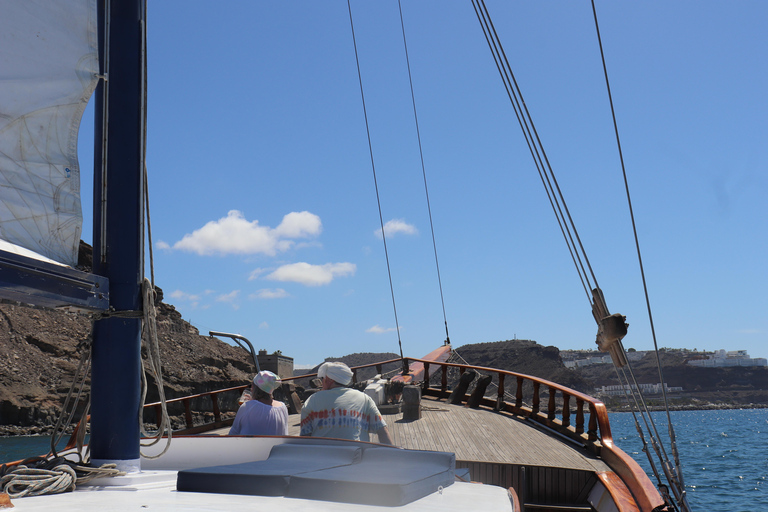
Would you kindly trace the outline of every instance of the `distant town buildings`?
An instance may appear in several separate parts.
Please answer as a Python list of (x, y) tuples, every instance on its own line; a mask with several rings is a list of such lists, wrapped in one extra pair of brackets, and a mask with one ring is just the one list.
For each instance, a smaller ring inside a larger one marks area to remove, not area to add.
[[(561, 351), (561, 355), (564, 365), (568, 368), (575, 368), (598, 364), (612, 364), (611, 356), (609, 354), (597, 352), (598, 353), (589, 352), (585, 353), (580, 351)], [(631, 362), (638, 361), (646, 355), (649, 351), (631, 351), (626, 353), (627, 359)]]
[[(700, 367), (763, 367), (768, 366), (768, 358), (750, 358), (746, 350), (727, 351), (723, 349), (710, 353), (685, 349), (673, 349), (681, 351), (687, 359), (687, 364)], [(580, 351), (561, 351), (561, 357), (565, 366), (573, 369), (598, 364), (612, 364), (610, 355), (592, 350), (582, 350)], [(636, 351), (631, 349), (625, 354), (630, 363), (643, 359), (650, 351)]]
[[(671, 387), (666, 384), (657, 383), (655, 384), (639, 384), (639, 389), (644, 395), (661, 394), (664, 389), (667, 393), (674, 392), (680, 392), (684, 389), (681, 387)], [(602, 386), (595, 389), (596, 394), (612, 396), (623, 395), (627, 394), (632, 389), (637, 389), (637, 386), (625, 384), (626, 385), (618, 385)]]
[(727, 351), (723, 349), (715, 351), (714, 355), (709, 356), (705, 359), (695, 359), (687, 361), (687, 364), (700, 367), (730, 367), (741, 366), (745, 367), (756, 366), (768, 366), (768, 359), (764, 358), (750, 358), (746, 350)]

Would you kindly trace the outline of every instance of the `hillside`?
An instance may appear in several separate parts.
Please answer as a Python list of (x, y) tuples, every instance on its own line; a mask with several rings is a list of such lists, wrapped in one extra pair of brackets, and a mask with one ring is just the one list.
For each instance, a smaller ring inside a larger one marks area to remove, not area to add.
[[(91, 326), (90, 318), (80, 315), (5, 304), (0, 304), (0, 395), (0, 431), (14, 432), (13, 427), (48, 426), (55, 423), (60, 408), (71, 384), (81, 356), (88, 348)], [(249, 356), (244, 350), (227, 344), (215, 338), (200, 335), (196, 328), (185, 322), (173, 306), (158, 302), (158, 332), (166, 393), (167, 398), (180, 397), (220, 388), (242, 385), (249, 382), (253, 371)], [(151, 383), (146, 402), (156, 401), (159, 396)]]
[[(720, 406), (750, 406), (755, 405), (768, 406), (768, 367), (737, 367), (711, 368), (697, 367), (685, 364), (687, 357), (683, 351), (661, 349), (659, 354), (664, 380), (671, 387), (683, 387), (683, 393), (673, 393), (671, 402), (682, 405), (690, 405), (698, 407), (709, 407), (711, 403)], [(581, 376), (598, 386), (619, 384), (613, 365), (591, 365), (574, 370)], [(649, 352), (639, 361), (632, 364), (632, 368), (639, 383), (656, 383), (660, 382), (659, 371), (655, 354)], [(608, 406), (619, 407), (621, 402), (617, 400), (605, 400)]]
[(470, 364), (478, 366), (501, 369), (534, 376), (553, 381), (583, 392), (590, 393), (593, 387), (592, 383), (575, 372), (566, 368), (561, 359), (559, 349), (553, 346), (543, 346), (531, 340), (508, 340), (495, 342), (471, 344), (455, 348), (455, 352)]
[[(683, 391), (668, 395), (669, 403), (674, 407), (685, 408), (768, 407), (768, 367), (746, 367), (706, 368), (687, 365), (685, 351), (662, 349), (659, 354), (665, 383), (671, 387), (681, 387)], [(571, 369), (566, 368), (556, 347), (545, 347), (529, 340), (509, 340), (490, 343), (480, 343), (459, 347), (455, 350), (470, 364), (518, 372), (557, 382), (594, 396), (595, 388), (620, 384), (617, 373), (612, 364), (597, 364)], [(639, 384), (653, 384), (661, 382), (655, 354), (649, 352), (639, 361), (632, 363), (632, 370)], [(600, 397), (612, 411), (625, 408), (624, 398)], [(647, 397), (649, 405), (660, 405), (661, 395)]]
[[(91, 325), (89, 317), (57, 311), (50, 311), (0, 303), (0, 433), (36, 432), (54, 425), (82, 354), (88, 350)], [(173, 398), (249, 383), (253, 370), (249, 355), (244, 350), (200, 333), (180, 316), (172, 305), (163, 303), (161, 290), (158, 303), (158, 330), (167, 398)], [(509, 340), (466, 345), (456, 348), (456, 352), (470, 364), (524, 373), (560, 383), (592, 395), (596, 386), (618, 384), (612, 365), (593, 365), (574, 370), (566, 368), (556, 347), (540, 345), (531, 340)], [(703, 408), (713, 406), (768, 406), (768, 368), (703, 368), (687, 366), (679, 351), (661, 352), (664, 375), (669, 385), (682, 387), (685, 391), (672, 403)], [(351, 366), (397, 358), (393, 353), (357, 353), (325, 359), (343, 361)], [(659, 381), (654, 357), (649, 356), (633, 365), (639, 383), (655, 383)], [(372, 378), (375, 368), (359, 372), (358, 380)], [(157, 391), (150, 385), (147, 402), (157, 401)], [(383, 373), (396, 371), (399, 366), (395, 363), (383, 367)], [(222, 410), (235, 410), (236, 404), (221, 403)], [(605, 400), (613, 408), (621, 407), (621, 403)]]

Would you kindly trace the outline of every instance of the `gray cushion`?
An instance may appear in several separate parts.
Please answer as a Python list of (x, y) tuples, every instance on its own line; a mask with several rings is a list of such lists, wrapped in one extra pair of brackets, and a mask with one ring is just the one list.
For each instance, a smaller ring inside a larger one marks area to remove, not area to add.
[(281, 496), (285, 494), (291, 476), (307, 472), (347, 465), (359, 462), (361, 458), (361, 448), (356, 446), (321, 446), (298, 444), (281, 444), (273, 447), (267, 460), (230, 465), (224, 465), (184, 470), (179, 471), (177, 478), (177, 490), (181, 491), (270, 496)]
[(454, 483), (455, 457), (454, 453), (394, 449), (394, 448), (371, 448), (364, 449), (361, 463), (348, 466), (342, 466), (298, 474), (291, 477), (286, 495), (290, 497), (385, 506), (402, 506), (437, 491), (439, 487), (446, 487)]

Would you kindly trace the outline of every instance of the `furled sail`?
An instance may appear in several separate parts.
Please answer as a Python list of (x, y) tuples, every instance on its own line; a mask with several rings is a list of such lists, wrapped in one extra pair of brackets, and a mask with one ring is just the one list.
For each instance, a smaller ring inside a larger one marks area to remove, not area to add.
[(96, 0), (0, 0), (0, 239), (20, 246), (62, 263), (76, 265), (82, 225), (77, 139), (80, 122), (87, 103), (97, 84), (98, 57)]

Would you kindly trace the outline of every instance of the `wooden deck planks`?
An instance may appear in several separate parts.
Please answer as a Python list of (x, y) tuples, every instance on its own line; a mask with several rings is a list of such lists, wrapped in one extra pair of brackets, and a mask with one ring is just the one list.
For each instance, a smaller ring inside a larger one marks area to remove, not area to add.
[[(446, 451), (455, 453), (458, 460), (534, 466), (545, 466), (594, 471), (611, 471), (603, 462), (582, 449), (542, 431), (530, 423), (505, 413), (499, 413), (486, 409), (477, 410), (462, 406), (449, 404), (429, 398), (424, 398), (422, 404), (422, 419), (410, 422), (403, 422), (401, 414), (383, 415), (395, 444), (405, 448), (423, 450)], [(299, 435), (299, 415), (291, 415), (289, 419), (289, 435)]]
[(542, 431), (528, 422), (500, 413), (485, 409), (477, 410), (424, 398), (421, 419), (411, 422), (402, 422), (402, 414), (384, 416), (395, 444), (407, 448), (455, 452), (458, 460), (558, 467), (587, 470), (607, 470), (605, 464), (584, 450)]

